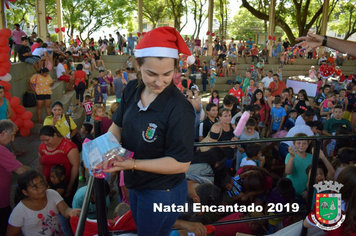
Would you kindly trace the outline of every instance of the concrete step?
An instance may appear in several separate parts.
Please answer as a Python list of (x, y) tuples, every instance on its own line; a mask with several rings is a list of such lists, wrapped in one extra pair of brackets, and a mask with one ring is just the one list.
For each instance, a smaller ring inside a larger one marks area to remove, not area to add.
[(343, 66), (351, 66), (356, 67), (356, 60), (347, 60), (343, 62)]
[(52, 89), (52, 92), (51, 101), (55, 101), (59, 99), (60, 99), (60, 98), (63, 94), (63, 90), (65, 91), (67, 87), (67, 83), (63, 81), (60, 81), (56, 80), (55, 79), (54, 84), (51, 89)]

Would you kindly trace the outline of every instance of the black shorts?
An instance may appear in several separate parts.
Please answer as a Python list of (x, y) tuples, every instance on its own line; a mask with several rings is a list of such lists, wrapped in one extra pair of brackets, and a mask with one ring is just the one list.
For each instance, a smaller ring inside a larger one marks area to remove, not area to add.
[(47, 95), (37, 95), (36, 93), (36, 100), (50, 100), (51, 99), (51, 95), (45, 94)]

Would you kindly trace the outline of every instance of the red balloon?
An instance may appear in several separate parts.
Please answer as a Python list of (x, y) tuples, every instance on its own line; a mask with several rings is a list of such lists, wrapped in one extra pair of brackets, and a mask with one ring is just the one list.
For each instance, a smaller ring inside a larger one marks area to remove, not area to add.
[(10, 92), (6, 91), (5, 90), (4, 96), (6, 99), (11, 100), (11, 96)]
[(26, 111), (22, 114), (21, 115), (21, 119), (26, 120), (30, 120), (33, 116), (33, 115), (30, 111)]
[(7, 46), (9, 42), (8, 37), (4, 37), (0, 35), (0, 46)]
[(20, 130), (20, 132), (21, 136), (26, 137), (30, 135), (30, 129), (29, 129), (22, 127)]
[(5, 81), (0, 81), (0, 85), (2, 85), (4, 87), (5, 91), (9, 91), (11, 88), (11, 84), (9, 82)]
[(2, 46), (1, 48), (0, 46), (0, 53), (9, 53), (10, 51), (10, 47), (6, 46)]
[(11, 62), (9, 61), (4, 61), (6, 62), (1, 62), (0, 65), (0, 67), (6, 68), (10, 68), (11, 66)]
[(12, 97), (10, 101), (10, 104), (13, 109), (19, 106), (20, 104), (20, 99), (19, 98), (15, 96), (16, 97)]
[(3, 28), (5, 29), (0, 30), (0, 36), (7, 38), (10, 38), (12, 34), (11, 30), (7, 28)]
[(32, 129), (34, 125), (34, 123), (30, 120), (24, 120), (23, 123), (23, 128), (30, 129)]
[(20, 129), (23, 125), (23, 120), (21, 118), (17, 118), (14, 123), (17, 125), (18, 129)]
[(10, 119), (14, 122), (16, 121), (17, 117), (16, 113), (14, 111)]
[(15, 110), (17, 114), (23, 114), (25, 111), (25, 107), (21, 105), (20, 105), (13, 110)]
[(0, 76), (2, 76), (6, 75), (7, 71), (7, 69), (2, 67), (0, 67)]
[(9, 57), (10, 59), (9, 55), (10, 54), (4, 53), (0, 53), (0, 62), (4, 62), (9, 61)]

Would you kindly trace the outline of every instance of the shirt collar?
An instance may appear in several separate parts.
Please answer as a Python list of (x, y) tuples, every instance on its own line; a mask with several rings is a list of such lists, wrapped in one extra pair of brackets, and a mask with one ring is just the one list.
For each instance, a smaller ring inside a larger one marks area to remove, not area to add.
[(136, 91), (134, 98), (135, 103), (137, 104), (140, 109), (139, 111), (144, 111), (151, 110), (161, 112), (164, 110), (165, 106), (166, 105), (170, 95), (174, 92), (173, 89), (177, 89), (174, 87), (176, 86), (172, 84), (167, 87), (156, 97), (152, 103), (145, 107), (143, 107), (141, 100), (141, 94), (144, 88), (144, 84), (142, 83), (141, 83)]

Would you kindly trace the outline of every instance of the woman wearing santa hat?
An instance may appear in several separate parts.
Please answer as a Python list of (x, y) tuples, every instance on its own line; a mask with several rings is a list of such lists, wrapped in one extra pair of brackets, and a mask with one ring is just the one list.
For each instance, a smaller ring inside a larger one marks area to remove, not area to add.
[[(169, 235), (170, 231), (178, 216), (178, 212), (163, 212), (153, 206), (161, 206), (182, 205), (186, 202), (187, 190), (187, 185), (184, 173), (188, 170), (193, 154), (194, 138), (194, 123), (195, 115), (192, 106), (187, 99), (195, 99), (191, 97), (186, 98), (173, 84), (173, 75), (177, 69), (178, 53), (192, 55), (181, 36), (173, 27), (160, 27), (149, 32), (137, 44), (135, 54), (138, 71), (138, 79), (129, 82), (124, 91), (121, 102), (113, 117), (113, 124), (109, 129), (117, 138), (124, 148), (134, 152), (133, 159), (119, 160), (115, 161), (109, 172), (124, 170), (125, 185), (129, 190), (129, 198), (132, 214), (137, 227), (138, 235)], [(194, 62), (194, 55), (187, 58), (189, 63)]]

